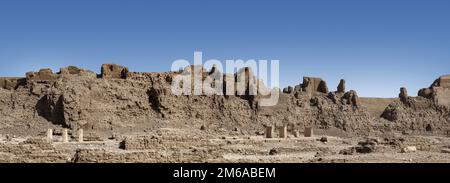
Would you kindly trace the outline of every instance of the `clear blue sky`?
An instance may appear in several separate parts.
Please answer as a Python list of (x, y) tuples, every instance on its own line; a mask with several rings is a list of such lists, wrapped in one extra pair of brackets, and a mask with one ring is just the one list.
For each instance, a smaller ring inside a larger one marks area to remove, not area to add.
[(75, 65), (98, 72), (102, 63), (111, 62), (128, 66), (133, 71), (169, 71), (173, 61), (180, 58), (193, 60), (193, 51), (204, 51), (204, 58), (227, 59), (280, 59), (281, 86), (299, 84), (304, 75), (321, 77), (328, 81), (329, 89), (335, 89), (340, 78), (347, 79), (347, 88), (357, 90), (361, 96), (396, 97), (400, 86), (406, 86), (411, 94), (415, 94), (419, 88), (429, 86), (439, 75), (450, 74), (450, 0), (308, 0), (288, 1), (284, 0), (262, 1), (225, 0), (219, 1), (196, 0), (192, 1), (179, 0), (0, 0), (0, 76), (23, 76), (25, 72), (49, 66), (56, 71), (62, 66)]

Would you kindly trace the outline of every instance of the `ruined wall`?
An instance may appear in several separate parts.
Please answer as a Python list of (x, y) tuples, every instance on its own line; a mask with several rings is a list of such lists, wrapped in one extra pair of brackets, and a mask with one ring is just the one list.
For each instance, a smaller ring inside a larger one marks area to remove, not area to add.
[(444, 75), (446, 76), (442, 76), (435, 81), (432, 85), (431, 87), (437, 87), (450, 88), (450, 75)]
[(436, 102), (438, 105), (450, 107), (450, 88), (446, 88), (442, 87), (440, 88), (435, 88), (434, 94), (434, 98)]
[[(326, 94), (330, 92), (329, 91), (326, 81), (322, 80), (321, 78), (313, 77), (303, 77), (303, 83), (300, 84), (293, 87), (294, 86), (289, 86), (283, 89), (283, 93), (291, 93), (301, 91), (301, 92), (305, 92), (309, 94), (324, 93)], [(339, 85), (337, 88), (339, 93), (344, 93), (345, 91), (345, 81), (341, 80)]]
[(59, 77), (59, 75), (58, 74), (54, 74), (52, 70), (48, 68), (44, 68), (46, 69), (42, 69), (37, 72), (30, 72), (26, 73), (26, 77), (27, 81), (33, 81), (31, 80), (40, 81), (54, 81), (58, 79)]
[(26, 135), (36, 135), (42, 131), (42, 130), (52, 126), (52, 123), (43, 117), (39, 116), (38, 104), (41, 97), (31, 94), (30, 89), (25, 86), (20, 86), (15, 90), (8, 90), (0, 89), (0, 133), (3, 134)]
[(435, 101), (438, 105), (445, 106), (450, 108), (450, 75), (440, 77), (432, 86), (433, 92), (433, 97)]
[[(213, 128), (225, 128), (232, 129), (240, 121), (250, 124), (247, 119), (251, 118), (252, 109), (250, 108), (248, 100), (235, 96), (229, 96), (227, 100), (222, 96), (176, 96), (171, 94), (171, 80), (175, 73), (127, 73), (128, 79), (113, 79), (107, 78), (99, 79), (88, 74), (89, 77), (83, 77), (79, 71), (72, 72), (62, 68), (60, 73), (55, 74), (49, 70), (45, 69), (29, 75), (27, 84), (10, 94), (20, 94), (19, 98), (33, 98), (24, 101), (13, 99), (20, 106), (24, 106), (20, 114), (12, 112), (12, 116), (22, 116), (19, 118), (28, 121), (46, 120), (51, 124), (74, 129), (80, 128), (101, 131), (112, 131), (131, 127), (140, 130), (157, 126), (168, 126), (182, 128), (188, 125), (193, 128), (199, 128), (203, 125)], [(6, 97), (5, 103), (0, 105), (5, 111), (13, 105)], [(15, 123), (12, 117), (7, 123)], [(228, 111), (221, 110), (229, 107)], [(32, 95), (24, 97), (27, 93)]]
[(180, 136), (140, 136), (136, 137), (131, 137), (126, 139), (121, 142), (120, 147), (126, 150), (148, 150), (162, 148), (188, 148), (191, 146), (202, 147), (211, 146), (212, 144), (209, 140), (202, 137)]
[(435, 105), (435, 104), (432, 100), (419, 97), (417, 98), (411, 98), (409, 105), (405, 105), (405, 103), (399, 100), (392, 103), (387, 107), (382, 115), (383, 118), (388, 120), (393, 123), (392, 130), (405, 131), (411, 130), (412, 131), (434, 133), (445, 133), (450, 125), (450, 120), (449, 111), (444, 108), (441, 108)]

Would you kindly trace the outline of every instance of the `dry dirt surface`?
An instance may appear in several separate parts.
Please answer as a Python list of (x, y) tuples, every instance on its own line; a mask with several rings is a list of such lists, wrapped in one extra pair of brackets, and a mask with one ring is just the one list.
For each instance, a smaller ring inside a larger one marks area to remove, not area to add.
[[(37, 72), (28, 72), (24, 78), (0, 78), (0, 162), (59, 162), (63, 163), (140, 162), (287, 162), (322, 163), (385, 162), (411, 163), (416, 162), (450, 162), (450, 75), (440, 77), (428, 87), (420, 90), (417, 97), (409, 96), (406, 88), (401, 88), (398, 98), (385, 99), (373, 98), (360, 98), (355, 90), (346, 90), (343, 79), (333, 92), (324, 80), (314, 77), (304, 77), (302, 83), (282, 90), (266, 88), (262, 82), (255, 77), (250, 68), (243, 68), (235, 74), (224, 74), (213, 67), (209, 70), (199, 66), (191, 66), (176, 72), (152, 73), (130, 72), (127, 67), (111, 64), (103, 64), (99, 74), (72, 66), (66, 67), (55, 73), (49, 69), (42, 69)], [(244, 83), (242, 92), (228, 88), (220, 88), (221, 95), (173, 95), (171, 86), (177, 76), (192, 78), (197, 75), (202, 81), (212, 77), (218, 80), (215, 85), (225, 86), (231, 81)], [(271, 97), (259, 92), (254, 96), (249, 93), (251, 87), (280, 91), (280, 96), (277, 106), (263, 107), (260, 100)]]

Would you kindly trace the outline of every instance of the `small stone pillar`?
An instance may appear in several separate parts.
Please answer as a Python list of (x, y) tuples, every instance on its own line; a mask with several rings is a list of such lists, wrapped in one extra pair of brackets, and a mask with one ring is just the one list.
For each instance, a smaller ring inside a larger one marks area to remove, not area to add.
[(400, 92), (399, 97), (402, 102), (406, 104), (408, 101), (408, 93), (406, 88), (405, 87), (401, 87), (403, 88), (400, 88)]
[(69, 142), (68, 137), (68, 130), (67, 129), (63, 129), (62, 136), (62, 142), (66, 143)]
[(306, 127), (304, 132), (304, 136), (307, 137), (313, 137), (314, 133), (313, 135), (313, 128), (311, 127)]
[(279, 128), (279, 137), (282, 138), (287, 138), (287, 125), (283, 125), (283, 126)]
[(53, 129), (48, 129), (47, 132), (47, 139), (49, 142), (53, 141)]
[(266, 133), (265, 131), (266, 138), (273, 138), (274, 131), (274, 127), (272, 126), (267, 126), (266, 129)]
[(78, 142), (83, 142), (83, 137), (84, 139), (83, 134), (83, 129), (79, 129), (78, 132)]
[(343, 79), (341, 79), (339, 84), (337, 88), (337, 92), (340, 93), (345, 93), (345, 85), (346, 81)]

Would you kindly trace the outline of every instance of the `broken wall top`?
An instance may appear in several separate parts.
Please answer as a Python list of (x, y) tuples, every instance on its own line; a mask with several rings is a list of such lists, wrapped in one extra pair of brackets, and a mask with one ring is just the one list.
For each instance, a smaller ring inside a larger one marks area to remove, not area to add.
[(101, 77), (104, 78), (113, 78), (122, 79), (126, 79), (129, 71), (127, 67), (122, 66), (115, 64), (103, 64), (101, 67)]
[(0, 89), (5, 89), (9, 90), (17, 88), (18, 85), (22, 83), (23, 83), (24, 78), (12, 77), (0, 77)]
[(58, 73), (54, 73), (51, 69), (47, 68), (41, 69), (37, 72), (27, 72), (26, 75), (26, 80), (29, 81), (55, 81), (62, 77), (83, 76), (97, 77), (96, 76), (94, 72), (83, 69), (80, 69), (74, 66), (70, 66), (68, 67), (60, 68), (60, 70)]
[(303, 77), (303, 83), (301, 86), (302, 90), (307, 92), (308, 93), (316, 93), (314, 92), (328, 93), (329, 91), (326, 82), (320, 78), (314, 77)]
[(432, 85), (431, 87), (439, 87), (450, 88), (450, 75), (444, 75), (446, 76), (442, 76), (435, 81)]

